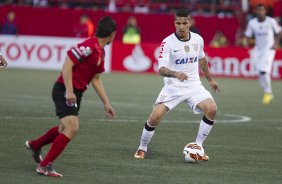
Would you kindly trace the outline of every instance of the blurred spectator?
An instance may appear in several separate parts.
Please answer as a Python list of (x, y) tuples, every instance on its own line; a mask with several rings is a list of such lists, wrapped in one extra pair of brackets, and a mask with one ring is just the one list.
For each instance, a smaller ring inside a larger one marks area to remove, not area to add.
[(134, 8), (134, 12), (137, 13), (148, 13), (149, 11), (149, 2), (145, 0), (138, 0)]
[(141, 41), (141, 32), (137, 24), (137, 21), (135, 17), (132, 16), (128, 18), (127, 24), (123, 30), (123, 35), (122, 42), (125, 44), (139, 44)]
[(4, 22), (1, 28), (1, 34), (5, 34), (14, 35), (18, 34), (18, 26), (16, 20), (16, 16), (14, 11), (9, 11), (7, 14), (6, 20)]
[(79, 37), (84, 38), (93, 36), (94, 34), (95, 27), (91, 20), (89, 16), (84, 14), (80, 17), (80, 21), (78, 25), (75, 26), (74, 31), (76, 37)]
[(209, 45), (210, 45), (210, 47), (218, 48), (225, 47), (229, 45), (229, 43), (227, 39), (221, 31), (217, 31), (214, 36)]
[(131, 4), (128, 2), (127, 2), (119, 9), (123, 12), (131, 12), (132, 10)]
[(36, 6), (40, 6), (45, 7), (43, 6), (48, 6), (48, 0), (33, 0), (33, 5)]
[(116, 12), (117, 11), (116, 2), (115, 0), (110, 0), (108, 6), (108, 11), (111, 12)]
[(190, 22), (191, 20), (191, 25), (189, 31), (196, 33), (200, 35), (200, 30), (196, 27), (196, 23), (194, 18), (191, 17)]
[[(251, 8), (252, 13), (254, 13), (257, 5), (259, 4), (263, 4), (265, 7), (267, 11), (271, 16), (272, 14), (272, 8), (274, 4), (274, 2), (277, 0), (249, 0), (249, 1)], [(280, 10), (281, 12), (281, 7)]]

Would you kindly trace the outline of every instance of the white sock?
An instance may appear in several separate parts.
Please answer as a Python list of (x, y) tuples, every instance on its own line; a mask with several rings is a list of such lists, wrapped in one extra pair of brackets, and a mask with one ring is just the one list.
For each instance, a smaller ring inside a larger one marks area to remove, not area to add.
[[(201, 121), (200, 123), (198, 132), (197, 137), (195, 142), (199, 145), (202, 146), (203, 143), (209, 134), (213, 126), (214, 125), (209, 125), (214, 123), (212, 122), (214, 121), (208, 120), (208, 119), (204, 117)], [(208, 123), (204, 122), (206, 121), (210, 121)], [(208, 124), (209, 123), (211, 124)]]
[[(154, 131), (155, 127), (151, 127), (147, 124), (149, 123), (146, 123), (143, 129), (142, 136), (141, 134), (140, 144), (138, 149), (140, 149), (146, 152), (147, 152), (147, 147), (150, 141), (154, 134), (155, 130)], [(148, 129), (150, 130), (147, 130)]]
[(266, 93), (272, 94), (271, 81), (271, 79), (270, 74), (266, 73), (264, 76), (265, 80), (265, 85), (266, 83), (265, 88), (264, 90), (265, 92)]
[(270, 74), (266, 73), (264, 74), (259, 74), (259, 82), (265, 93), (267, 93), (272, 94), (271, 79), (271, 78)]
[(263, 89), (264, 91), (266, 84), (265, 79), (262, 74), (259, 74), (258, 76), (258, 80), (260, 85)]

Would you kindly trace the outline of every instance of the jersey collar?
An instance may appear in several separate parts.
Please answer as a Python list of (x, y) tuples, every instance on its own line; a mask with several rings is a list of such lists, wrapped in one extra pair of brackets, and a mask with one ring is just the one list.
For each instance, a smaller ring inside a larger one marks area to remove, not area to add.
[(178, 40), (182, 42), (186, 42), (190, 40), (191, 39), (191, 35), (189, 30), (189, 38), (186, 40), (181, 40), (176, 33), (175, 31), (174, 34)]

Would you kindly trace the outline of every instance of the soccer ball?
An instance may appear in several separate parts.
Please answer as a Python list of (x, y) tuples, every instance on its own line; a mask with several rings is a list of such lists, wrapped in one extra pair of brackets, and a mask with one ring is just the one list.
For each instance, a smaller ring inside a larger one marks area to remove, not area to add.
[(203, 147), (199, 145), (194, 142), (190, 142), (192, 143), (189, 143), (185, 146), (183, 150), (184, 158), (185, 162), (194, 163), (200, 160), (201, 160), (204, 155), (204, 151)]

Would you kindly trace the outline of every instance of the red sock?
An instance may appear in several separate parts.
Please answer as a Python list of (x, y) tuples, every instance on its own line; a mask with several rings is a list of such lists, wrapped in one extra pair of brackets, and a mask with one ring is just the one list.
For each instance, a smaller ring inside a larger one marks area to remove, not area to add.
[(53, 142), (50, 149), (49, 150), (46, 156), (42, 162), (39, 164), (44, 167), (48, 165), (48, 164), (53, 162), (62, 152), (66, 146), (69, 142), (70, 140), (67, 136), (62, 133), (60, 134), (59, 134)]
[(32, 147), (38, 150), (40, 150), (43, 146), (52, 142), (53, 142), (53, 141), (59, 134), (59, 126), (55, 126), (50, 129), (43, 135), (35, 140), (32, 140), (30, 143)]

